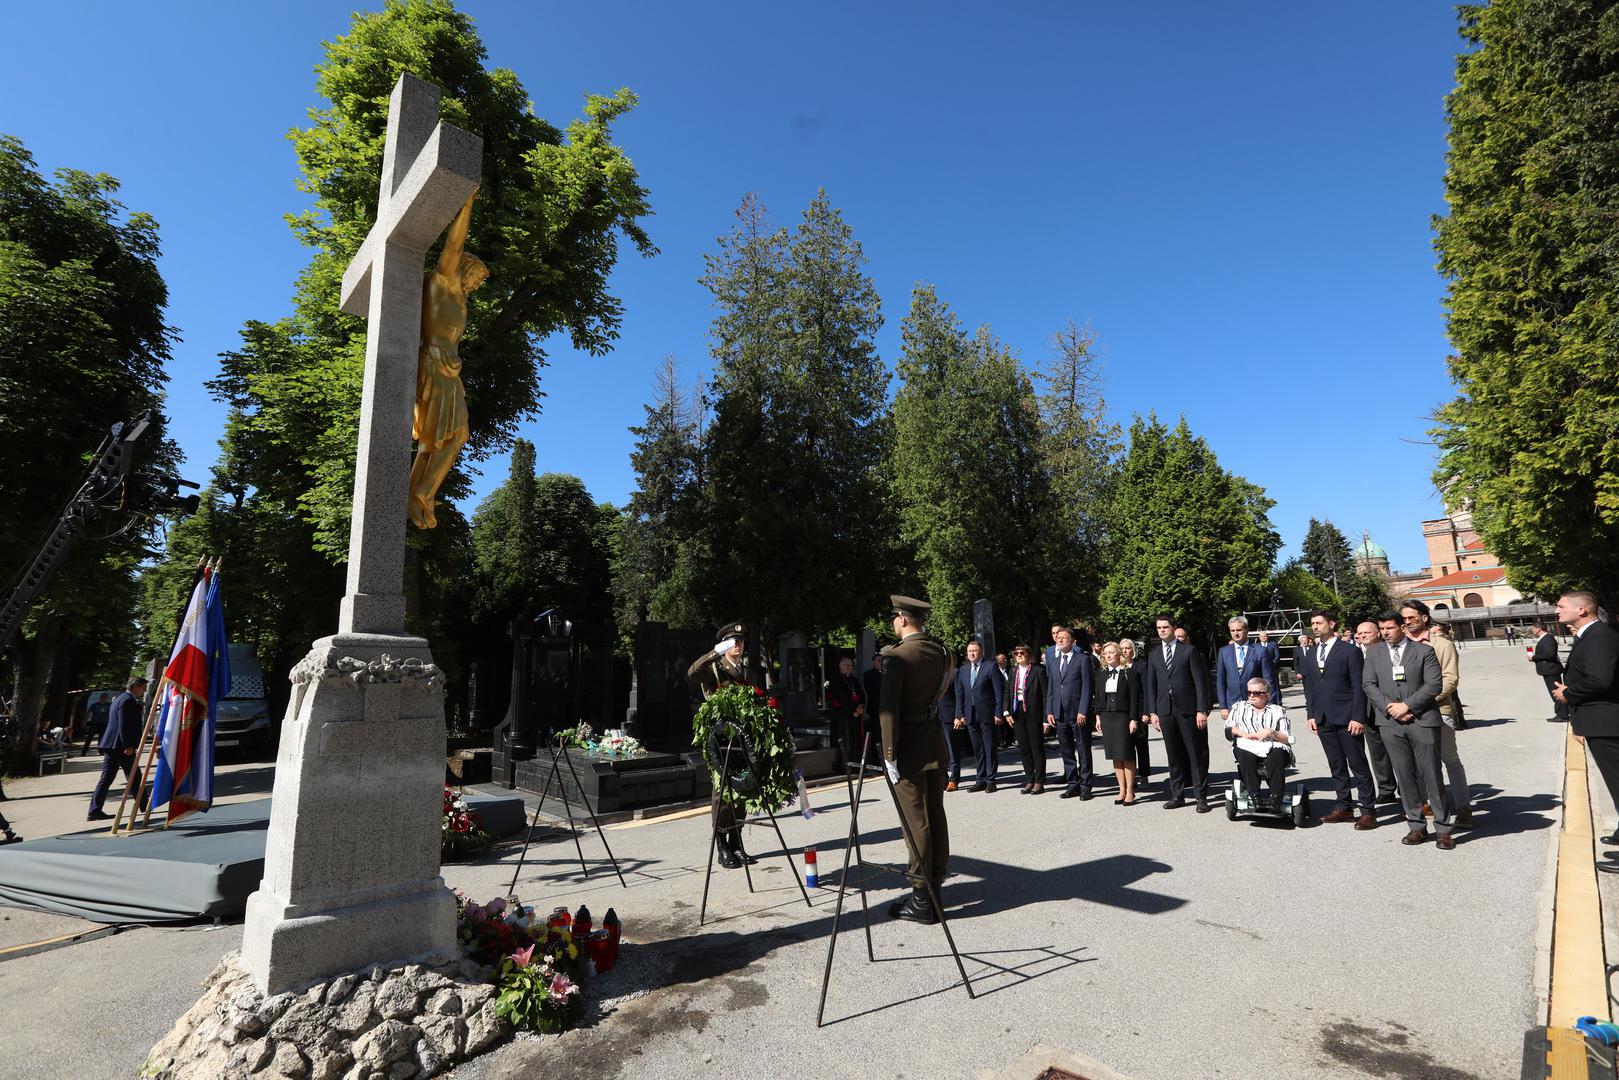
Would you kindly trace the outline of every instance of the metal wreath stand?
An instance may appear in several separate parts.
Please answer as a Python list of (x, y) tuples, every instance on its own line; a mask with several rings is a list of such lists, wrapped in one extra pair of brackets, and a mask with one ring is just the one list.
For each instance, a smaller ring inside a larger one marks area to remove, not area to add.
[(583, 789), (572, 760), (560, 744), (552, 740), (550, 745), (551, 767), (525, 834), (524, 844), (508, 891), (508, 896), (516, 896), (516, 886), (531, 842), (533, 831), (538, 827), (540, 812), (550, 791), (553, 779), (557, 784), (557, 795), (564, 807), (569, 829), (576, 846), (583, 876), (588, 880), (588, 870), (566, 786), (560, 775), (561, 762), (565, 761), (576, 788), (581, 792), (581, 802), (591, 821), (623, 888), (628, 889), (617, 860), (611, 851), (597, 816), (583, 795)]
[[(711, 758), (719, 758), (721, 766), (714, 778), (722, 801), (739, 810), (744, 797), (759, 790), (758, 773), (752, 744), (745, 733), (731, 721), (721, 721), (710, 729), (707, 742)], [(768, 826), (773, 829), (780, 844), (781, 854), (801, 892), (806, 905), (813, 908), (808, 892), (789, 851), (774, 813), (769, 813), (763, 820), (749, 819), (744, 812), (735, 826)], [(718, 843), (718, 830), (711, 828), (711, 841), (698, 924), (705, 925), (706, 907)], [(748, 861), (743, 858), (742, 863), (750, 894), (755, 892)], [(725, 797), (732, 794), (739, 796), (735, 803)], [(733, 763), (741, 766), (740, 771), (733, 771)]]
[[(868, 765), (866, 757), (871, 741), (871, 733), (864, 735), (859, 763), (852, 769), (846, 768), (846, 784), (849, 790), (850, 824), (842, 871), (840, 875), (817, 1015), (817, 1028), (825, 1026), (824, 1014), (845, 894), (850, 885), (850, 864), (853, 857), (856, 871), (854, 886), (860, 895), (868, 962), (878, 962), (874, 949), (867, 892), (867, 878), (874, 870), (902, 877), (915, 888), (918, 883), (908, 870), (884, 864), (866, 862), (862, 854), (858, 818), (864, 783), (870, 769), (881, 773), (897, 813), (908, 853), (913, 861), (920, 863), (918, 850), (908, 822), (900, 809), (894, 786), (885, 767)], [(932, 881), (924, 877), (920, 883), (926, 887), (940, 926), (961, 977), (961, 984), (971, 1000), (977, 996), (966, 973), (962, 958), (954, 942), (937, 889)]]

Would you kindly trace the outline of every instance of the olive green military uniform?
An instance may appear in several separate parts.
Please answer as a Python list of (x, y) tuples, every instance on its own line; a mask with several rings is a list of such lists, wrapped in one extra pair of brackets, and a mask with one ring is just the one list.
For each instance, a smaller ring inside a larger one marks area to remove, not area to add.
[[(711, 650), (690, 665), (687, 676), (698, 688), (704, 702), (725, 685), (756, 685), (764, 689), (762, 672), (752, 680), (747, 677), (746, 656), (742, 665), (734, 663), (728, 655)], [(736, 809), (721, 800), (717, 784), (711, 796), (711, 814), (715, 831), (728, 839), (738, 829)], [(732, 637), (745, 638), (745, 625), (732, 622), (720, 630), (719, 636), (722, 641)]]
[[(934, 710), (955, 664), (947, 647), (918, 629), (882, 651), (885, 658), (879, 713), (884, 761), (892, 764), (899, 777), (894, 787), (899, 806), (916, 848), (908, 869), (917, 888), (930, 881), (937, 890), (944, 877), (949, 854), (948, 830), (944, 807), (945, 765), (948, 751)], [(895, 607), (911, 615), (926, 615), (926, 604), (895, 596)]]

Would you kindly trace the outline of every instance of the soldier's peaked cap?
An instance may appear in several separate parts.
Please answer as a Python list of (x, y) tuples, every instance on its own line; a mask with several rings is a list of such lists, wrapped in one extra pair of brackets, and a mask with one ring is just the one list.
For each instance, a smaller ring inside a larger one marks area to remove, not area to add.
[(925, 620), (931, 612), (931, 605), (926, 601), (898, 594), (891, 594), (890, 600), (894, 614), (903, 614), (921, 620)]
[(722, 640), (733, 637), (747, 637), (746, 625), (740, 621), (732, 621), (721, 624), (718, 633), (718, 638)]

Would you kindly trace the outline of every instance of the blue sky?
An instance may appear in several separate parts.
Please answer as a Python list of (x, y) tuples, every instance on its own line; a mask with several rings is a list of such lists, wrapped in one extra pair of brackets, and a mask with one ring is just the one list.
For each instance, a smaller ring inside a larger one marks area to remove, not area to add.
[[(1443, 283), (1434, 271), (1429, 216), (1443, 210), (1444, 98), (1459, 45), (1452, 6), (1432, 0), (1381, 0), (1353, 5), (1160, 3), (567, 5), (464, 2), (497, 65), (515, 69), (543, 117), (565, 125), (586, 93), (633, 87), (642, 103), (616, 132), (651, 192), (656, 259), (627, 254), (612, 282), (627, 311), (615, 352), (595, 359), (550, 341), (544, 414), (526, 426), (543, 470), (578, 473), (597, 498), (622, 502), (635, 484), (627, 455), (656, 364), (673, 353), (689, 378), (706, 370), (710, 298), (695, 280), (744, 192), (758, 191), (778, 221), (790, 224), (823, 185), (862, 241), (887, 317), (878, 350), (892, 365), (912, 285), (930, 281), (970, 326), (985, 323), (1034, 363), (1064, 320), (1092, 321), (1106, 349), (1109, 407), (1121, 423), (1137, 411), (1186, 416), (1229, 467), (1268, 489), (1287, 549), (1296, 550), (1309, 517), (1330, 517), (1354, 538), (1368, 528), (1402, 570), (1426, 563), (1419, 521), (1438, 514), (1426, 417), (1453, 393), (1444, 365)], [(281, 217), (304, 207), (287, 130), (305, 121), (322, 42), (346, 30), (350, 5), (303, 2), (246, 5), (190, 3), (170, 5), (29, 5), (7, 12), (14, 49), (0, 72), (0, 130), (20, 136), (46, 170), (71, 166), (118, 176), (124, 202), (159, 219), (177, 345), (168, 401), (193, 479), (206, 479), (224, 418), (203, 387), (244, 321), (282, 316), (304, 256)], [(505, 478), (504, 457), (484, 462), (479, 496)]]

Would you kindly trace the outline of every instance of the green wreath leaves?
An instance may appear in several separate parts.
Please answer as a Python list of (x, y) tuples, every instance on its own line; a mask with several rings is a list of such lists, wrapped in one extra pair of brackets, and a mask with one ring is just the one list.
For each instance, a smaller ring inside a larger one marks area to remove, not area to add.
[(726, 739), (725, 725), (733, 725), (744, 737), (736, 740), (737, 747), (745, 743), (752, 754), (758, 776), (748, 776), (738, 753), (733, 757), (730, 769), (734, 784), (721, 788), (723, 800), (752, 814), (773, 814), (796, 797), (796, 747), (791, 730), (781, 721), (774, 699), (751, 687), (733, 684), (719, 689), (701, 706), (693, 720), (693, 741), (716, 778), (723, 765), (723, 753)]

